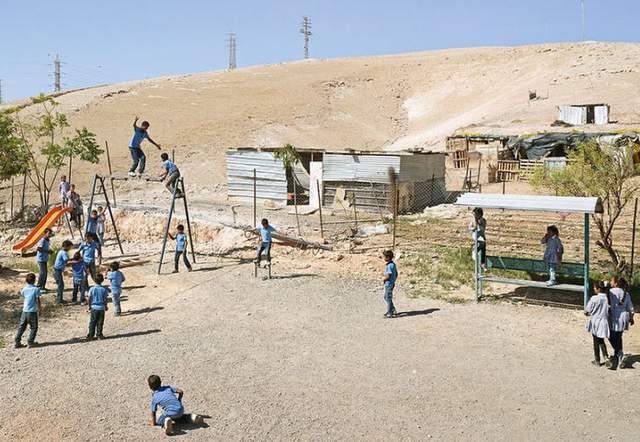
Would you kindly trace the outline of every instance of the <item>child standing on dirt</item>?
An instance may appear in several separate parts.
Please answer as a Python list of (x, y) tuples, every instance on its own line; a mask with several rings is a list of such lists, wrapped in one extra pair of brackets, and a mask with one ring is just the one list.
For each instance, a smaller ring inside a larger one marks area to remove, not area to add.
[(549, 271), (549, 279), (546, 284), (548, 286), (552, 286), (556, 284), (556, 272), (559, 265), (561, 264), (564, 251), (563, 245), (559, 237), (559, 231), (555, 224), (547, 227), (546, 235), (542, 238), (541, 243), (546, 245), (544, 256), (544, 260)]
[(165, 186), (172, 194), (176, 191), (176, 198), (180, 198), (183, 196), (181, 190), (177, 190), (175, 188), (181, 175), (179, 170), (175, 164), (169, 158), (167, 153), (161, 153), (161, 159), (163, 160), (163, 164), (164, 172), (158, 177), (164, 181), (166, 177), (166, 182)]
[(21, 295), (24, 299), (23, 308), (19, 324), (15, 338), (15, 348), (19, 348), (23, 347), (21, 340), (28, 324), (30, 328), (30, 333), (28, 339), (28, 347), (38, 346), (35, 341), (38, 329), (38, 314), (42, 311), (42, 307), (40, 298), (41, 294), (41, 289), (34, 285), (36, 281), (35, 274), (29, 273), (26, 277), (26, 286), (20, 290)]
[(62, 248), (58, 252), (54, 263), (53, 270), (54, 278), (57, 284), (57, 289), (56, 304), (63, 304), (64, 302), (63, 296), (64, 288), (64, 280), (63, 273), (66, 266), (72, 265), (75, 261), (70, 261), (68, 254), (73, 245), (71, 241), (65, 240), (62, 244)]
[(104, 280), (103, 274), (97, 273), (95, 281), (95, 285), (89, 290), (88, 299), (90, 319), (87, 337), (87, 340), (93, 340), (96, 334), (98, 339), (104, 339), (103, 328), (105, 313), (108, 309), (107, 305), (108, 293), (107, 289), (101, 285)]
[(140, 127), (136, 126), (139, 118), (136, 115), (133, 125), (134, 133), (129, 146), (132, 160), (132, 164), (129, 171), (129, 176), (136, 176), (136, 170), (139, 166), (138, 173), (139, 176), (143, 174), (145, 169), (146, 157), (140, 146), (142, 142), (146, 139), (160, 150), (161, 146), (152, 140), (148, 134), (149, 122), (143, 121)]
[(393, 261), (394, 253), (390, 250), (388, 250), (383, 253), (385, 263), (385, 268), (383, 276), (384, 292), (384, 297), (387, 307), (387, 311), (384, 316), (387, 318), (393, 318), (397, 313), (393, 301), (393, 292), (398, 273), (396, 265)]
[(181, 224), (177, 226), (177, 232), (175, 236), (168, 234), (171, 239), (176, 241), (176, 248), (174, 260), (174, 269), (173, 273), (178, 273), (179, 269), (179, 263), (180, 257), (182, 255), (183, 261), (189, 272), (191, 272), (192, 268), (187, 256), (187, 245), (188, 243), (187, 238), (184, 232), (184, 226)]
[(73, 257), (72, 272), (73, 291), (72, 294), (72, 303), (75, 304), (79, 303), (82, 305), (85, 301), (85, 295), (87, 288), (87, 283), (86, 266), (80, 253), (76, 252)]
[(83, 259), (88, 271), (92, 278), (95, 283), (96, 281), (96, 250), (100, 259), (102, 258), (101, 250), (93, 234), (89, 233), (85, 233), (85, 240), (80, 244), (79, 251), (82, 255)]
[[(173, 426), (177, 423), (191, 423), (201, 425), (205, 422), (201, 415), (185, 413), (182, 401), (184, 393), (181, 389), (175, 388), (168, 385), (162, 385), (160, 376), (152, 375), (148, 377), (148, 385), (152, 391), (151, 412), (150, 426), (162, 426), (167, 436), (173, 434)], [(162, 413), (158, 418), (156, 415), (158, 407), (162, 407)]]
[(67, 193), (67, 207), (72, 208), (71, 216), (71, 220), (75, 223), (76, 227), (81, 225), (82, 206), (82, 202), (79, 195), (76, 191), (75, 184), (71, 184), (70, 189)]
[(271, 257), (270, 253), (272, 244), (272, 233), (276, 231), (269, 223), (269, 222), (265, 217), (261, 221), (261, 226), (257, 230), (261, 237), (261, 242), (257, 249), (257, 254), (255, 262), (259, 267), (263, 251), (265, 252), (266, 258), (268, 265), (271, 261)]
[(37, 286), (43, 291), (46, 291), (46, 284), (48, 272), (48, 263), (50, 252), (50, 239), (53, 235), (52, 229), (46, 227), (43, 238), (39, 241), (37, 245), (37, 249), (36, 260), (38, 265), (39, 271)]
[(614, 354), (607, 365), (610, 369), (614, 370), (618, 368), (626, 368), (626, 361), (623, 350), (623, 335), (624, 331), (628, 330), (630, 325), (634, 325), (634, 309), (625, 279), (612, 276), (610, 283), (611, 287), (609, 291), (610, 319), (611, 328), (609, 340), (614, 350)]
[(123, 274), (119, 269), (120, 265), (118, 261), (116, 261), (110, 264), (110, 270), (107, 274), (107, 278), (110, 282), (111, 293), (114, 306), (114, 316), (120, 316), (121, 312), (121, 308), (120, 299), (122, 291), (122, 284), (125, 280), (125, 276)]
[(591, 363), (599, 367), (603, 365), (600, 356), (601, 352), (605, 362), (608, 358), (608, 353), (604, 339), (610, 337), (609, 320), (609, 303), (606, 285), (601, 281), (594, 283), (594, 290), (595, 294), (591, 297), (585, 309), (585, 315), (589, 316), (589, 320), (586, 328), (592, 335), (593, 339), (594, 359)]
[(66, 175), (62, 175), (61, 180), (59, 184), (59, 193), (62, 207), (66, 207), (67, 203), (67, 195), (70, 189), (70, 184), (67, 180), (67, 179)]
[(97, 235), (101, 246), (104, 246), (105, 224), (106, 224), (106, 215), (103, 206), (98, 206), (97, 215)]

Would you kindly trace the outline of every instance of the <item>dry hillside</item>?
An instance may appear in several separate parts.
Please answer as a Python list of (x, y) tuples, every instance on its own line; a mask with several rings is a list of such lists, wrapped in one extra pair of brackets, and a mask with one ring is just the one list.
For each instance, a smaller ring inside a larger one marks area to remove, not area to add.
[[(118, 169), (125, 170), (129, 162), (127, 149), (133, 117), (137, 115), (151, 122), (151, 136), (168, 149), (176, 148), (176, 158), (192, 184), (208, 187), (225, 181), (223, 152), (229, 146), (273, 146), (288, 142), (302, 147), (347, 148), (376, 150), (421, 147), (440, 150), (444, 138), (455, 131), (505, 133), (516, 133), (551, 130), (558, 104), (594, 102), (606, 102), (612, 106), (611, 119), (618, 121), (606, 129), (635, 127), (640, 120), (637, 91), (640, 86), (640, 44), (586, 43), (496, 48), (457, 49), (389, 56), (305, 61), (240, 69), (232, 72), (215, 72), (145, 80), (93, 88), (64, 95), (58, 99), (74, 125), (87, 125), (102, 141), (109, 140)], [(535, 90), (546, 99), (528, 102), (528, 90)], [(75, 179), (86, 178), (94, 172), (86, 169)], [(146, 152), (155, 156), (152, 146), (147, 145)]]

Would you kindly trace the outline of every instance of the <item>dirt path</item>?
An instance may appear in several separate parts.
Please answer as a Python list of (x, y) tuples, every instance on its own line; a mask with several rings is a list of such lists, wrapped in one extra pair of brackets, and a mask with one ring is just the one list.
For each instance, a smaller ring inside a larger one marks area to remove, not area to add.
[[(207, 428), (186, 428), (184, 440), (290, 439), (305, 440), (420, 440), (428, 438), (447, 440), (599, 440), (638, 440), (640, 419), (636, 410), (640, 395), (632, 386), (637, 377), (635, 370), (612, 372), (590, 366), (590, 338), (583, 328), (584, 319), (579, 312), (505, 304), (450, 305), (425, 299), (409, 299), (398, 293), (397, 304), (404, 317), (386, 321), (378, 283), (342, 279), (285, 266), (273, 267), (278, 279), (267, 281), (252, 278), (252, 265), (226, 260), (201, 263), (197, 272), (156, 277), (151, 266), (127, 269), (128, 284), (139, 288), (126, 289), (125, 316), (116, 319), (108, 312), (105, 328), (107, 341), (82, 343), (69, 339), (86, 334), (87, 316), (79, 307), (69, 307), (69, 314), (41, 324), (40, 341), (49, 345), (35, 350), (0, 349), (0, 440), (165, 440), (161, 430), (146, 426), (150, 393), (144, 379), (153, 372), (185, 390), (185, 405), (191, 411), (207, 415)], [(640, 353), (640, 346), (634, 330), (627, 339), (626, 352)]]

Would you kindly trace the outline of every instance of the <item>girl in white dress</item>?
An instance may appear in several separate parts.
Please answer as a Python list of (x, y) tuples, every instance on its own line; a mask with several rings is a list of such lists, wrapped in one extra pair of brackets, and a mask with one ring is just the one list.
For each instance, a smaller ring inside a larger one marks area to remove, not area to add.
[(602, 354), (604, 361), (608, 361), (608, 353), (604, 339), (610, 337), (609, 320), (609, 303), (606, 286), (603, 282), (599, 281), (594, 284), (594, 290), (595, 294), (591, 297), (585, 309), (585, 315), (589, 316), (589, 320), (586, 327), (593, 337), (594, 359), (591, 363), (597, 366), (602, 366), (600, 354)]

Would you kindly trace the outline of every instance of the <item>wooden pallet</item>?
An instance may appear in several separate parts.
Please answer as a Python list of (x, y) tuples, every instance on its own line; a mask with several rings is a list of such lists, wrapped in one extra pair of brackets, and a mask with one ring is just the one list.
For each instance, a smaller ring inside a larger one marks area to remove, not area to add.
[(523, 181), (528, 181), (532, 176), (535, 171), (539, 167), (544, 167), (544, 160), (520, 160), (519, 169), (520, 167), (519, 179)]
[(497, 166), (497, 181), (502, 182), (507, 182), (516, 181), (519, 179), (520, 169), (520, 162), (512, 160), (499, 160)]
[(458, 150), (453, 152), (453, 163), (454, 169), (466, 169), (468, 165), (469, 161), (468, 152), (465, 150)]

